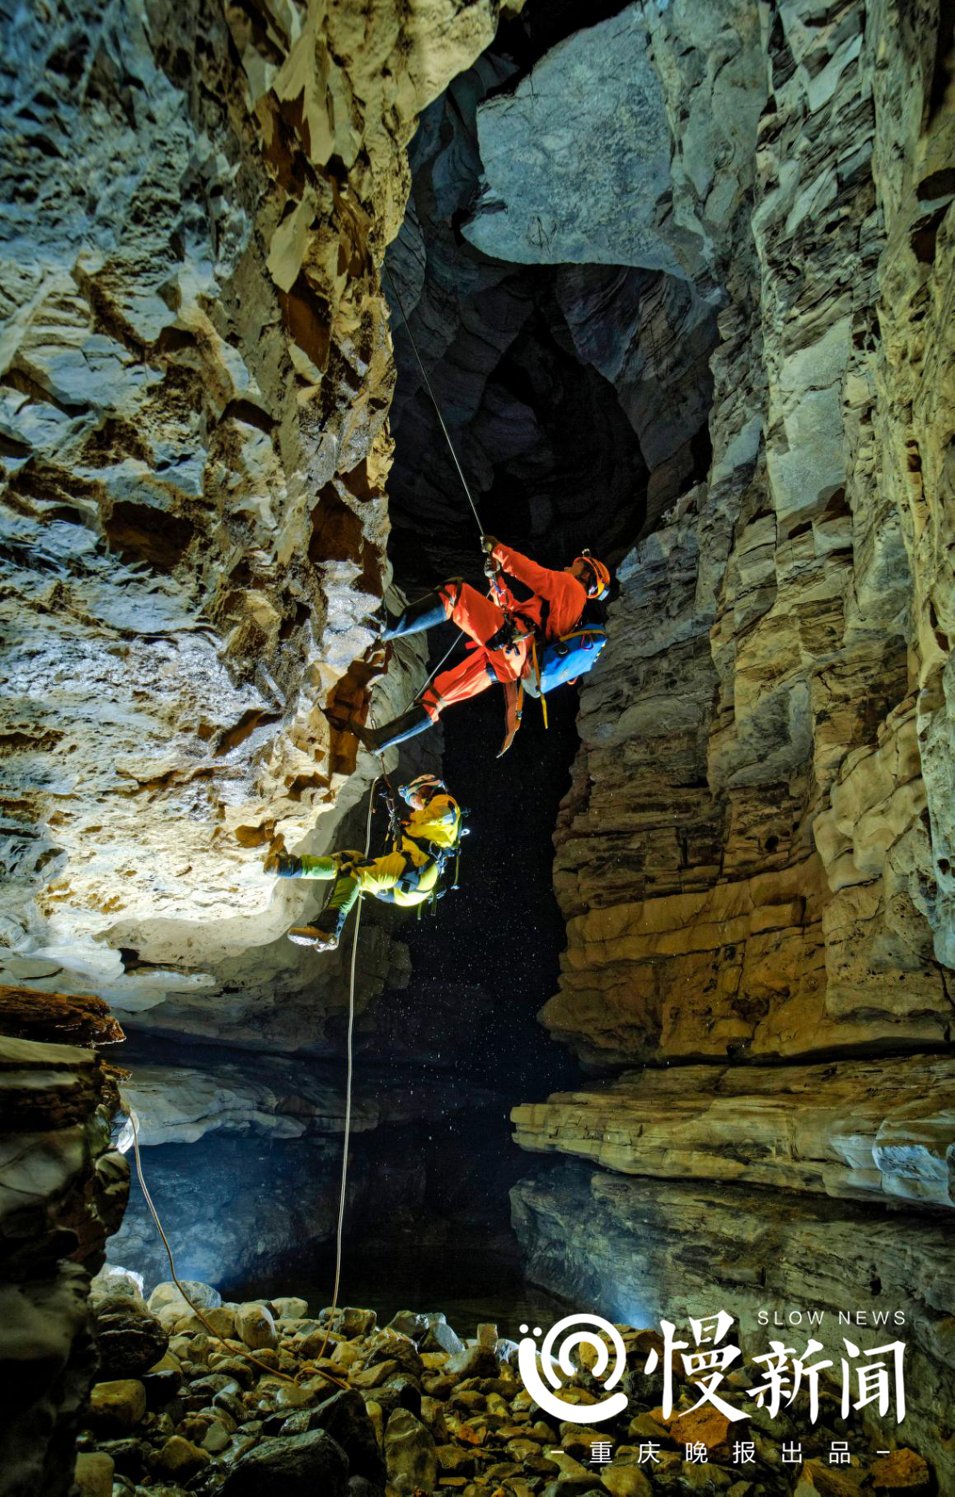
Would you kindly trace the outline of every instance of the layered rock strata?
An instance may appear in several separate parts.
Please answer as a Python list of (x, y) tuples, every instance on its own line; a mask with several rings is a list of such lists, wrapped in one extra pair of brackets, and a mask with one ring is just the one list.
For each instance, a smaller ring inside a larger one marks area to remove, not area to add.
[[(227, 986), (230, 959), (275, 941), (290, 909), (260, 872), (263, 853), (277, 838), (298, 845), (320, 819), (325, 843), (354, 759), (354, 740), (336, 740), (321, 708), (354, 704), (382, 663), (367, 657), (387, 577), (385, 480), (392, 452), (385, 426), (394, 373), (378, 268), (403, 215), (409, 180), (405, 151), (420, 111), (493, 37), (499, 5), (430, 0), (410, 14), (389, 3), (362, 13), (312, 6), (192, 7), (187, 19), (165, 6), (25, 10), (11, 31), (2, 80), (8, 210), (3, 225), (0, 365), (7, 693), (3, 711), (7, 885), (1, 935), (11, 953), (53, 963), (60, 988), (108, 987), (132, 1011)], [(400, 672), (385, 691), (384, 713), (408, 699)]]
[[(0, 1436), (0, 1491), (7, 1497), (66, 1497), (72, 1487), (75, 1436), (97, 1366), (87, 1307), (90, 1279), (103, 1263), (106, 1237), (117, 1228), (127, 1200), (128, 1174), (125, 1160), (110, 1148), (111, 1122), (117, 1099), (115, 1079), (95, 1051), (76, 1045), (7, 1036), (0, 1038), (0, 1116), (4, 1138), (0, 1175), (0, 1365), (6, 1408)], [(56, 1025), (50, 1024), (48, 1033), (56, 1039)]]
[[(944, 1440), (952, 1384), (946, 1242), (929, 1208), (950, 1204), (952, 967), (951, 880), (951, 478), (953, 117), (947, 60), (951, 32), (939, 6), (905, 13), (874, 3), (757, 6), (729, 0), (716, 6), (630, 7), (627, 25), (643, 27), (671, 172), (637, 227), (695, 276), (701, 259), (717, 286), (719, 345), (712, 357), (711, 462), (706, 480), (685, 489), (621, 566), (608, 648), (581, 690), (581, 748), (557, 829), (555, 883), (569, 931), (559, 990), (540, 1017), (592, 1069), (671, 1065), (517, 1109), (519, 1142), (594, 1159), (605, 1172), (571, 1169), (527, 1182), (514, 1193), (515, 1222), (538, 1281), (626, 1316), (631, 1296), (656, 1319), (727, 1308), (753, 1322), (760, 1308), (904, 1308), (920, 1430)], [(479, 204), (472, 235), (529, 238), (507, 153), (496, 150), (483, 219)], [(505, 131), (508, 112), (547, 116), (561, 59), (576, 85), (593, 39), (574, 38), (551, 59), (550, 88), (488, 103), (478, 129)], [(554, 121), (535, 138), (559, 213), (567, 213), (567, 164)], [(733, 79), (742, 107), (727, 111), (720, 90)]]
[(526, 1104), (512, 1110), (516, 1142), (528, 1150), (571, 1154), (623, 1173), (687, 1181), (694, 1179), (894, 1204), (951, 1208), (955, 1203), (955, 1134), (950, 1103), (955, 1094), (955, 1059), (917, 1056), (895, 1060), (890, 1068), (878, 1061), (781, 1068), (692, 1066), (628, 1073), (588, 1090), (557, 1093), (541, 1104)]
[[(933, 191), (952, 125), (933, 105), (936, 27), (930, 18), (896, 33), (880, 7), (852, 5), (811, 26), (781, 7), (764, 61), (766, 104), (742, 179), (752, 196), (751, 225), (740, 240), (714, 359), (713, 462), (707, 484), (690, 491), (621, 569), (621, 598), (611, 609), (612, 646), (582, 692), (582, 752), (558, 833), (557, 888), (570, 925), (561, 996), (544, 1010), (545, 1022), (594, 1062), (667, 1056), (794, 1055), (842, 1044), (945, 1041), (950, 1025), (944, 885), (950, 799), (938, 744), (951, 741), (942, 699), (928, 705), (948, 657), (945, 631), (919, 621), (951, 605), (943, 543), (915, 539), (910, 514), (915, 484), (930, 535), (944, 534), (950, 509), (939, 458), (952, 419), (941, 394), (951, 323), (943, 312), (952, 274), (940, 204), (932, 254), (920, 247), (921, 193)], [(669, 43), (658, 27), (653, 43), (664, 80), (669, 77)], [(926, 100), (926, 127), (912, 104), (897, 118), (900, 98)], [(887, 142), (901, 131), (901, 156)]]
[[(766, 1353), (773, 1339), (801, 1354), (812, 1336), (834, 1365), (825, 1376), (840, 1397), (841, 1359), (848, 1359), (843, 1339), (864, 1351), (902, 1341), (904, 1418), (899, 1424), (894, 1399), (881, 1419), (873, 1404), (865, 1410), (866, 1436), (850, 1440), (857, 1458), (865, 1449), (911, 1442), (935, 1464), (941, 1490), (954, 1479), (948, 1420), (955, 1366), (949, 1286), (954, 1265), (949, 1231), (929, 1219), (897, 1221), (875, 1210), (776, 1191), (628, 1179), (568, 1163), (548, 1176), (522, 1182), (512, 1191), (512, 1208), (531, 1276), (580, 1305), (592, 1305), (615, 1320), (658, 1325), (662, 1313), (687, 1341), (689, 1316), (708, 1317), (723, 1309), (736, 1320), (730, 1338), (750, 1357)], [(815, 1437), (805, 1409), (794, 1411), (799, 1439)]]

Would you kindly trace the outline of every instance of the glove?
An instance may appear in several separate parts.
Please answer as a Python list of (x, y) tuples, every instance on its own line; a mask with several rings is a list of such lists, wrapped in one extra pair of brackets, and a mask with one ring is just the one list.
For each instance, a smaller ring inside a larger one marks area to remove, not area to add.
[(482, 548), (489, 556), (499, 543), (496, 537), (485, 535), (481, 539)]

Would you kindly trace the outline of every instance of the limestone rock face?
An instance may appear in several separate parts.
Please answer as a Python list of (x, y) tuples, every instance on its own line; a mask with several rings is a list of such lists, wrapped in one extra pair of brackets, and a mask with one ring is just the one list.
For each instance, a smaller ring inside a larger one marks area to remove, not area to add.
[(0, 1040), (0, 1111), (7, 1144), (0, 1179), (0, 1359), (7, 1409), (0, 1438), (0, 1493), (40, 1492), (65, 1497), (71, 1488), (80, 1412), (95, 1375), (96, 1353), (86, 1312), (90, 1277), (103, 1264), (105, 1237), (116, 1229), (125, 1206), (129, 1174), (124, 1159), (110, 1150), (110, 1119), (115, 1106), (115, 1084), (94, 1052), (76, 1046), (6, 1037)]
[[(541, 1017), (591, 1065), (667, 1057), (804, 1056), (836, 1046), (940, 1043), (949, 1033), (951, 755), (951, 725), (942, 682), (950, 660), (948, 531), (952, 509), (940, 455), (950, 423), (951, 320), (943, 310), (952, 275), (938, 162), (951, 147), (949, 117), (915, 108), (932, 87), (935, 25), (928, 13), (899, 31), (879, 4), (841, 6), (817, 26), (781, 6), (761, 60), (767, 104), (750, 138), (748, 167), (737, 151), (730, 171), (712, 159), (710, 195), (751, 193), (750, 235), (713, 235), (712, 267), (727, 269), (710, 423), (713, 456), (707, 482), (686, 492), (620, 568), (621, 595), (611, 609), (611, 644), (581, 692), (582, 748), (557, 833), (556, 886), (569, 926), (561, 989)], [(653, 58), (669, 88), (678, 74), (676, 38), (692, 52), (695, 30), (678, 31), (672, 8), (653, 23)], [(696, 119), (719, 102), (702, 87), (693, 97)], [(685, 156), (674, 160), (675, 182), (693, 180)]]
[[(951, 1456), (937, 1429), (952, 1392), (951, 1296), (938, 1271), (950, 1252), (935, 1208), (951, 1206), (952, 778), (952, 317), (953, 122), (944, 25), (934, 4), (905, 12), (868, 3), (633, 7), (666, 106), (673, 212), (656, 197), (654, 231), (716, 317), (706, 481), (682, 484), (620, 567), (607, 648), (580, 690), (581, 747), (556, 831), (555, 887), (568, 924), (559, 990), (540, 1019), (594, 1071), (628, 1069), (624, 1075), (516, 1108), (517, 1140), (530, 1150), (571, 1153), (602, 1167), (553, 1169), (513, 1191), (514, 1222), (536, 1281), (632, 1324), (731, 1310), (754, 1345), (759, 1310), (904, 1311), (917, 1444), (951, 1484)], [(511, 188), (517, 169), (496, 141), (488, 191), (467, 233), (520, 237), (522, 205)], [(719, 49), (705, 62), (700, 44), (733, 15), (747, 80), (726, 146)], [(538, 141), (552, 185), (574, 170), (544, 127)], [(490, 138), (506, 121), (505, 101), (493, 99), (478, 120)], [(556, 89), (551, 87), (512, 106), (545, 119)], [(575, 74), (595, 36), (570, 41)], [(594, 357), (613, 370), (618, 352), (594, 339)], [(894, 1339), (872, 1318), (863, 1346)]]
[(954, 1205), (955, 1124), (950, 1105), (955, 1089), (955, 1061), (946, 1057), (916, 1057), (785, 1068), (692, 1066), (629, 1073), (586, 1090), (552, 1095), (546, 1104), (526, 1104), (513, 1110), (517, 1143), (531, 1150), (564, 1152), (624, 1173), (682, 1180), (721, 1181), (844, 1198), (912, 1203), (913, 1208)]
[[(513, 92), (487, 101), (479, 110), (479, 142), (486, 185), (464, 234), (486, 253), (507, 260), (632, 265), (692, 278), (712, 253), (705, 229), (706, 216), (728, 216), (727, 173), (714, 192), (714, 159), (747, 153), (766, 91), (758, 54), (759, 24), (755, 7), (728, 0), (703, 8), (684, 0), (661, 23), (652, 16), (653, 7), (633, 3), (605, 22), (581, 30), (551, 50)], [(673, 189), (673, 160), (678, 155), (692, 191), (678, 196)], [(667, 96), (681, 90), (681, 129), (672, 131)], [(672, 45), (672, 37), (681, 38), (683, 57)], [(526, 142), (521, 153), (513, 150), (516, 137)], [(692, 202), (696, 212), (680, 211)]]
[[(304, 903), (262, 876), (262, 853), (277, 839), (296, 846), (321, 818), (326, 841), (354, 754), (336, 742), (321, 709), (333, 699), (346, 709), (376, 672), (374, 614), (387, 583), (385, 480), (392, 450), (385, 426), (394, 373), (378, 267), (402, 216), (409, 183), (405, 154), (419, 111), (491, 40), (499, 17), (497, 1), (428, 0), (411, 14), (389, 0), (362, 13), (299, 6), (152, 8), (26, 7), (12, 31), (3, 75), (5, 200), (12, 203), (0, 239), (0, 386), (5, 664), (7, 873), (0, 933), (6, 950), (50, 962), (62, 988), (94, 986), (133, 1012), (229, 984), (218, 964), (274, 941)], [(399, 673), (384, 690), (383, 711), (407, 698), (409, 676)]]

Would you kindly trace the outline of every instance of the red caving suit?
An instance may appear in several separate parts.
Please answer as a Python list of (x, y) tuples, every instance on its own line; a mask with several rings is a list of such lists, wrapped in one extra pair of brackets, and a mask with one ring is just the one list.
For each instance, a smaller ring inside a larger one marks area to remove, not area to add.
[(445, 707), (478, 695), (496, 682), (520, 681), (528, 667), (533, 633), (545, 644), (574, 629), (588, 601), (585, 586), (568, 572), (546, 569), (500, 542), (491, 554), (507, 574), (532, 590), (534, 597), (519, 602), (499, 578), (498, 585), (511, 617), (528, 628), (528, 635), (502, 650), (484, 647), (507, 622), (501, 604), (467, 584), (448, 584), (439, 590), (448, 616), (473, 641), (466, 659), (438, 675), (422, 698), (422, 705), (434, 721)]

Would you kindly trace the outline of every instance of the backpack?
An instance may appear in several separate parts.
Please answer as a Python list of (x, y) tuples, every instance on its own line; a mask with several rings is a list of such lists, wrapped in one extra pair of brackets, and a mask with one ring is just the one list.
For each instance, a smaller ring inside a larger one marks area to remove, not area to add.
[(581, 626), (542, 647), (539, 654), (540, 687), (531, 671), (522, 683), (531, 696), (544, 695), (563, 684), (572, 682), (592, 669), (601, 651), (607, 643), (607, 630), (598, 624)]

